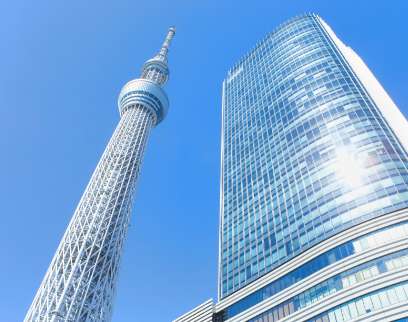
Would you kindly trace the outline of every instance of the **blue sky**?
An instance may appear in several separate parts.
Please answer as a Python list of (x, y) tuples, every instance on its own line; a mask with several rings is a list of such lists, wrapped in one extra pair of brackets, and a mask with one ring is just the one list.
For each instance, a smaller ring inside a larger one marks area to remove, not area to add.
[(142, 63), (156, 53), (170, 25), (176, 25), (177, 31), (170, 53), (171, 78), (167, 87), (171, 105), (167, 119), (153, 131), (146, 154), (139, 183), (133, 215), (123, 258), (114, 313), (114, 321), (141, 321), (158, 322), (169, 321), (210, 297), (216, 297), (217, 277), (221, 92), (221, 83), (228, 69), (259, 40), (280, 23), (295, 15), (307, 12), (317, 12), (329, 23), (341, 39), (361, 55), (404, 113), (408, 115), (408, 69), (407, 18), (408, 2), (404, 1), (297, 1), (292, 0), (246, 1), (215, 0), (199, 1), (118, 0), (114, 1), (79, 0), (27, 1), (14, 0), (0, 2), (0, 144), (2, 155), (0, 159), (1, 199), (0, 251), (2, 255), (0, 269), (0, 322), (21, 321), (39, 285), (83, 190), (119, 118), (116, 103), (118, 93), (125, 82), (138, 76)]

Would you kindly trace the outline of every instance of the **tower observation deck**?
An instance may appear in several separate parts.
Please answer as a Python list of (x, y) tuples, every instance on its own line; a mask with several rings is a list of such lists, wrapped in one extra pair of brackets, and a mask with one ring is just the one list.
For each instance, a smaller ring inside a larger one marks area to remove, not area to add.
[(135, 187), (149, 135), (152, 128), (162, 121), (166, 115), (169, 105), (168, 98), (162, 87), (167, 82), (169, 75), (167, 56), (170, 43), (175, 33), (175, 28), (171, 27), (158, 54), (144, 64), (140, 78), (129, 81), (121, 90), (118, 101), (119, 110), (121, 118), (82, 196), (45, 276), (29, 309), (24, 321), (70, 322), (77, 321), (110, 321), (117, 277), (123, 245), (128, 229)]

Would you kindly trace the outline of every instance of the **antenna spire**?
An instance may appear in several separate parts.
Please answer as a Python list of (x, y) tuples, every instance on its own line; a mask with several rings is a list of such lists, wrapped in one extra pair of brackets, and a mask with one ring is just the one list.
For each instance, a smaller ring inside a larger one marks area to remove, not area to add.
[(152, 58), (146, 61), (143, 67), (142, 72), (141, 78), (150, 80), (160, 85), (164, 85), (167, 81), (169, 74), (169, 69), (167, 63), (167, 56), (170, 44), (175, 34), (175, 27), (170, 27), (166, 37), (158, 54), (157, 54)]
[(161, 55), (162, 59), (167, 59), (167, 55), (171, 41), (173, 38), (175, 34), (176, 30), (174, 26), (173, 26), (171, 27), (170, 27), (167, 35), (160, 50), (159, 55), (160, 57)]

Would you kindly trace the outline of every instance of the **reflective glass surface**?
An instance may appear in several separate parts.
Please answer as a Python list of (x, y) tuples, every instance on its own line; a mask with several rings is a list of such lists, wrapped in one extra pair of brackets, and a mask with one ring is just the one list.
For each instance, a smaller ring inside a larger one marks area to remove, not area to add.
[[(277, 279), (269, 284), (238, 301), (225, 309), (222, 313), (224, 319), (230, 318), (238, 314), (272, 296), (301, 281), (311, 275), (328, 266), (346, 258), (352, 255), (362, 253), (371, 249), (374, 249), (393, 242), (408, 238), (408, 223), (403, 223), (388, 227), (361, 237), (338, 246), (320, 255), (295, 269), (282, 277)], [(291, 312), (300, 308), (300, 299), (297, 304), (293, 304), (293, 299), (286, 302), (292, 303), (293, 309)], [(340, 284), (337, 284), (337, 288), (340, 289)], [(348, 282), (351, 286), (352, 281)], [(344, 283), (348, 283), (345, 279)]]
[(407, 155), (376, 106), (314, 15), (305, 15), (293, 19), (282, 25), (263, 40), (230, 71), (223, 86), (222, 200), (221, 205), (220, 258), (220, 294), (222, 298), (234, 292), (321, 241), (344, 229), (368, 219), (408, 206), (408, 184)]
[(346, 288), (352, 287), (360, 283), (379, 275), (403, 268), (408, 268), (408, 250), (404, 250), (399, 252), (379, 258), (353, 268), (326, 280), (290, 299), (280, 304), (252, 319), (248, 322), (275, 322), (301, 309), (312, 306), (315, 302)]
[(365, 315), (387, 308), (396, 304), (408, 301), (408, 281), (406, 281), (401, 283), (369, 293), (338, 306), (311, 319), (310, 319), (305, 322), (342, 322), (349, 321), (353, 319), (360, 318)]

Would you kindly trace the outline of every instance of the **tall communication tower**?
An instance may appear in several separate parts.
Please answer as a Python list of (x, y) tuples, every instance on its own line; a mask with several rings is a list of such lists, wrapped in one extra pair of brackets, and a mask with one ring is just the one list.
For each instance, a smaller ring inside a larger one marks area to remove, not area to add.
[(169, 73), (167, 62), (167, 56), (170, 43), (175, 33), (175, 28), (171, 27), (159, 53), (144, 64), (140, 78), (129, 81), (123, 88), (119, 96), (118, 103), (121, 118), (85, 190), (40, 287), (26, 316), (25, 321), (69, 322), (80, 321), (110, 321), (117, 277), (122, 250), (129, 223), (135, 186), (147, 142), (151, 129), (163, 120), (167, 112), (169, 104), (167, 96), (162, 87), (168, 79)]

